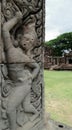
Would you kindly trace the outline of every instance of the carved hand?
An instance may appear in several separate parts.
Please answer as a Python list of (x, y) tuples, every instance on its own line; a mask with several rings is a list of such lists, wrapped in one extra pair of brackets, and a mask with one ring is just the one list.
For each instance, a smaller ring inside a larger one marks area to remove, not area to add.
[(17, 19), (20, 20), (21, 20), (23, 16), (21, 12), (19, 10), (16, 14)]

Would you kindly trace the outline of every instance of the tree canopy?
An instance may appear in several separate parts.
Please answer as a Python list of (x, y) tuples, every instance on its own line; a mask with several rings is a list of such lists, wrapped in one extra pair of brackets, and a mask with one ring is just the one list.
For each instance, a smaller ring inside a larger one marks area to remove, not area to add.
[(53, 51), (53, 55), (57, 56), (61, 56), (63, 52), (63, 50), (66, 50), (71, 49), (72, 51), (72, 32), (68, 32), (70, 33), (66, 33), (62, 34), (55, 39), (49, 41), (45, 43), (45, 46), (50, 47)]

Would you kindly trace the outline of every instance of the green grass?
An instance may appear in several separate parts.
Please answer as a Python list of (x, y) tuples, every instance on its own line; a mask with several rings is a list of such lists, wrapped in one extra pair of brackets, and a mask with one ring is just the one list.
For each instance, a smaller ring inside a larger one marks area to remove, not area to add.
[(59, 121), (68, 125), (72, 126), (72, 72), (70, 71), (49, 71), (45, 70), (44, 73), (45, 89), (45, 106), (46, 112), (50, 113), (51, 116), (54, 120)]

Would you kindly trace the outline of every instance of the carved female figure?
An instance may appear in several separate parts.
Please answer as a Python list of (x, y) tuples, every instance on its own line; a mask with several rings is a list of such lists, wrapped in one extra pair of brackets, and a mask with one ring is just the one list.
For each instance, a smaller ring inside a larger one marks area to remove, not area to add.
[[(8, 65), (8, 71), (9, 77), (13, 83), (14, 86), (12, 91), (9, 96), (8, 104), (7, 109), (7, 113), (9, 121), (9, 124), (10, 130), (16, 130), (16, 109), (24, 100), (25, 98), (24, 107), (25, 112), (34, 113), (34, 114), (38, 114), (38, 113), (35, 108), (31, 105), (29, 98), (28, 99), (28, 96), (26, 100), (26, 96), (30, 94), (31, 84), (32, 80), (36, 77), (39, 71), (39, 66), (33, 59), (29, 58), (29, 56), (25, 54), (23, 50), (22, 49), (23, 47), (25, 50), (26, 46), (25, 46), (27, 42), (29, 42), (30, 38), (30, 36), (29, 35), (25, 35), (25, 39), (26, 39), (25, 44), (24, 41), (23, 37), (20, 43), (21, 48), (20, 47), (16, 48), (14, 46), (12, 42), (12, 40), (10, 34), (11, 29), (22, 19), (22, 15), (20, 11), (16, 13), (16, 16), (15, 16), (11, 19), (3, 24), (2, 31), (3, 38), (5, 51), (6, 58)], [(29, 70), (24, 67), (29, 67), (32, 71), (32, 75)], [(33, 38), (31, 42), (34, 42), (35, 38), (34, 40)], [(28, 41), (27, 40), (28, 37)]]

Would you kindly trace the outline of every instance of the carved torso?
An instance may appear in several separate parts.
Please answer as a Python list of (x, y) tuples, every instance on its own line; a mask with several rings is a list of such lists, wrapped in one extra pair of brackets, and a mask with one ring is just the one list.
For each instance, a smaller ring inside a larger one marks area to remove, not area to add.
[(29, 78), (30, 80), (32, 76), (29, 70), (28, 69), (27, 67), (26, 69), (24, 64), (26, 63), (23, 64), (19, 63), (20, 64), (16, 63), (18, 64), (10, 64), (6, 67), (8, 67), (8, 72), (10, 73), (8, 73), (11, 80), (15, 83), (18, 83), (16, 84), (23, 82), (21, 83), (28, 82)]
[(27, 54), (26, 56), (20, 48), (16, 48), (12, 47), (7, 50), (6, 51), (7, 62), (10, 63), (24, 63), (25, 65), (26, 62), (30, 62), (28, 56), (27, 58)]

